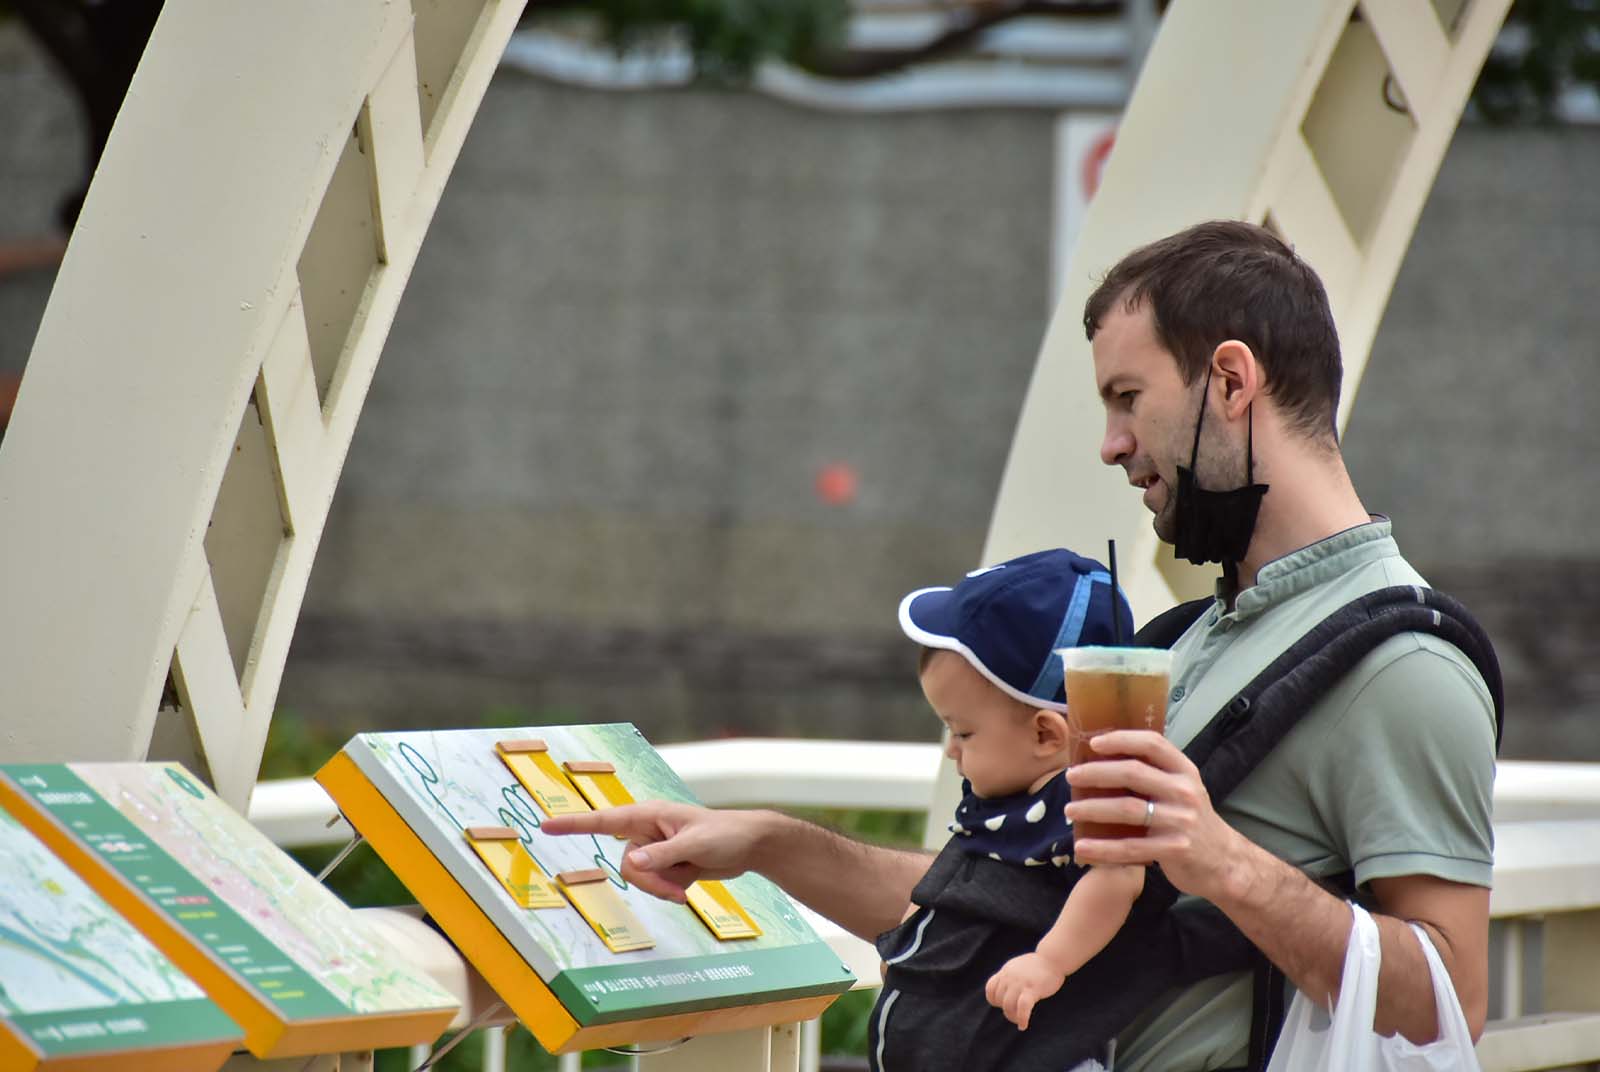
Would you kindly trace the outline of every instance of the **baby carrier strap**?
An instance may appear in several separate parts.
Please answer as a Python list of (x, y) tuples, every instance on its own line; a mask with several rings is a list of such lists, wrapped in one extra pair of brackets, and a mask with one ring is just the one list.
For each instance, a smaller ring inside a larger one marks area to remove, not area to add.
[(1138, 629), (1133, 640), (1134, 646), (1169, 648), (1209, 609), (1216, 603), (1216, 599), (1207, 597), (1182, 603), (1163, 612)]
[[(1214, 806), (1226, 798), (1340, 679), (1383, 642), (1402, 633), (1433, 634), (1459, 650), (1478, 668), (1494, 704), (1496, 750), (1502, 737), (1504, 713), (1503, 680), (1491, 641), (1470, 613), (1452, 597), (1429, 588), (1406, 585), (1377, 590), (1334, 611), (1266, 667), (1230, 700), (1184, 751), (1198, 767)], [(1254, 1072), (1264, 1069), (1283, 1023), (1285, 976), (1258, 951), (1255, 958), (1249, 1069)], [(1354, 896), (1353, 875), (1346, 873), (1328, 881), (1342, 896)]]
[(1104, 1056), (1106, 1045), (1131, 1019), (1175, 986), (1225, 970), (1248, 970), (1255, 950), (1234, 927), (1192, 926), (1192, 918), (1221, 913), (1204, 901), (1174, 904), (1177, 894), (1156, 868), (1149, 869), (1145, 886), (1123, 926), (1106, 947), (1067, 979), (1059, 992), (1037, 1005), (1028, 1031), (1019, 1033), (985, 998), (984, 982), (1012, 958), (1032, 951), (1059, 914), (1066, 889), (1086, 871), (1080, 866), (1030, 868), (966, 852), (959, 836), (948, 842), (912, 895), (919, 912), (878, 938), (877, 949), (888, 967), (878, 1013), (869, 1025), (873, 1070), (913, 1072), (936, 1068), (959, 1068), (967, 1072), (1064, 1072), (1091, 1058)]
[(1432, 634), (1457, 648), (1475, 665), (1489, 690), (1494, 705), (1496, 750), (1503, 731), (1504, 701), (1502, 677), (1492, 644), (1474, 618), (1455, 599), (1431, 589), (1410, 585), (1389, 587), (1366, 595), (1336, 610), (1280, 655), (1237, 693), (1184, 750), (1200, 769), (1213, 803), (1224, 799), (1266, 757), (1318, 700), (1371, 651), (1393, 636), (1408, 632)]
[(1053, 867), (1025, 868), (1013, 863), (993, 860), (967, 852), (957, 836), (948, 841), (913, 891), (912, 900), (919, 905), (941, 907), (1041, 934), (1050, 928), (1059, 914), (1065, 890), (1070, 888), (1072, 879)]

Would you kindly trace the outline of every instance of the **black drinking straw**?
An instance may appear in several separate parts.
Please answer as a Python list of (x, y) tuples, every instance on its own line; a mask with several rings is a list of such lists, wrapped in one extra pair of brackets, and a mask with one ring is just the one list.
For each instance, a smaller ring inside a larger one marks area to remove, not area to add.
[(1115, 646), (1122, 646), (1123, 642), (1118, 595), (1119, 591), (1115, 539), (1108, 539), (1109, 570), (1113, 595), (1112, 601), (1113, 635)]

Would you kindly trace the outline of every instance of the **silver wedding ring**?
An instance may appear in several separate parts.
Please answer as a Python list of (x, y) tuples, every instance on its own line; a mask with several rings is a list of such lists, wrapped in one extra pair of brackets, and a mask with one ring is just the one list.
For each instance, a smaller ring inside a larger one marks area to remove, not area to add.
[(1143, 825), (1147, 828), (1151, 826), (1155, 812), (1156, 805), (1153, 800), (1147, 800), (1144, 821)]

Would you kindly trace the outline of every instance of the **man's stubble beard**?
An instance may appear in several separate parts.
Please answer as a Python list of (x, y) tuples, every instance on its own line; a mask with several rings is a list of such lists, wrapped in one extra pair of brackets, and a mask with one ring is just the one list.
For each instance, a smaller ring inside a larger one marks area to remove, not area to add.
[(1167, 485), (1169, 493), (1159, 510), (1153, 515), (1152, 526), (1159, 540), (1170, 546), (1174, 543), (1176, 530), (1176, 510), (1177, 490), (1174, 484)]
[[(1221, 420), (1217, 414), (1208, 414), (1194, 462), (1196, 483), (1203, 490), (1228, 490), (1249, 483), (1247, 452), (1245, 443), (1232, 444), (1214, 436), (1213, 431)], [(1164, 474), (1160, 476), (1169, 493), (1152, 519), (1152, 526), (1159, 540), (1170, 546), (1176, 543), (1178, 488), (1176, 464), (1170, 481)], [(1179, 432), (1170, 438), (1183, 442), (1182, 453), (1174, 453), (1185, 467), (1189, 464), (1195, 426), (1191, 424), (1186, 432)]]

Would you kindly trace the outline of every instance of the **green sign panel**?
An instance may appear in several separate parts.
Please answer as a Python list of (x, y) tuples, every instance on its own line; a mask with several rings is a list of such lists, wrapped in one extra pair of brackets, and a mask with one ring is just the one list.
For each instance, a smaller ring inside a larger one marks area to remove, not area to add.
[(0, 773), (131, 889), (289, 1023), (357, 1018), (371, 1014), (407, 1015), (421, 1011), (453, 1010), (457, 1002), (424, 973), (408, 964), (366, 928), (346, 905), (218, 797), (176, 764), (0, 765)]
[(242, 1032), (182, 972), (7, 812), (0, 810), (0, 922), (0, 1028), (27, 1049), (46, 1059), (70, 1055), (116, 1054), (162, 1047), (200, 1046), (239, 1040)]
[[(167, 852), (70, 769), (59, 765), (9, 765), (4, 769), (11, 779), (99, 856), (100, 860), (161, 909), (165, 916), (291, 1018), (319, 1018), (346, 1015), (349, 1008), (224, 899), (225, 891), (212, 888)], [(181, 793), (203, 793), (183, 769), (171, 766), (162, 772)]]
[[(756, 937), (722, 940), (686, 906), (656, 899), (622, 879), (620, 861), (626, 843), (610, 836), (551, 837), (540, 832), (545, 810), (502, 756), (499, 745), (510, 743), (514, 755), (533, 737), (557, 772), (565, 762), (605, 763), (633, 799), (693, 800), (683, 782), (634, 727), (628, 724), (362, 733), (346, 745), (343, 753), (490, 920), (502, 937), (549, 988), (577, 1024), (583, 1026), (841, 993), (854, 979), (777, 886), (754, 874), (727, 880), (723, 885), (761, 930)], [(651, 943), (648, 947), (618, 952), (610, 949), (576, 907), (528, 908), (518, 904), (473, 850), (465, 831), (483, 826), (509, 829), (544, 876), (599, 870)], [(389, 863), (404, 880), (408, 861), (391, 851)], [(449, 934), (452, 920), (439, 920)]]
[(639, 963), (605, 965), (565, 971), (550, 986), (566, 1008), (587, 1010), (586, 1023), (601, 1024), (692, 1010), (717, 1001), (737, 1002), (754, 992), (764, 1001), (777, 1001), (838, 992), (851, 984), (853, 977), (829, 948), (822, 943)]

